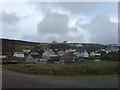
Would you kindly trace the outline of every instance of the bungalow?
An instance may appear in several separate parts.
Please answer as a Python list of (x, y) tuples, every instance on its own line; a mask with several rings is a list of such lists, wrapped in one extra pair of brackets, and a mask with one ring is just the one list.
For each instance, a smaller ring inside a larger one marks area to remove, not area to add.
[(98, 53), (92, 52), (91, 51), (90, 56), (100, 56), (102, 54)]
[(14, 52), (13, 57), (24, 58), (24, 53), (22, 52)]
[(23, 49), (24, 54), (25, 53), (29, 53), (31, 50), (28, 48), (24, 48), (26, 49)]
[(0, 58), (6, 58), (8, 56), (6, 55), (1, 55), (0, 53)]
[(39, 63), (40, 62), (47, 63), (48, 58), (47, 60), (47, 58), (42, 56), (42, 57), (39, 55), (29, 54), (26, 59), (26, 62), (30, 62)]
[(76, 44), (76, 47), (83, 47), (83, 45), (79, 43), (80, 44)]

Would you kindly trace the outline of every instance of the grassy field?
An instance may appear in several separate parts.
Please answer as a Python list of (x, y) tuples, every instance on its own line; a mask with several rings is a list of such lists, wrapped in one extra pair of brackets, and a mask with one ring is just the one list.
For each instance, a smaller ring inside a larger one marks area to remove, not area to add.
[(118, 75), (119, 72), (120, 74), (120, 68), (118, 66), (118, 62), (116, 61), (102, 61), (100, 62), (93, 62), (85, 63), (87, 62), (83, 63), (69, 64), (31, 64), (33, 63), (29, 64), (30, 63), (24, 64), (13, 64), (5, 65), (3, 66), (3, 70), (8, 70), (18, 72), (29, 74), (36, 75), (48, 75), (63, 76), (61, 75), (66, 76), (82, 75)]

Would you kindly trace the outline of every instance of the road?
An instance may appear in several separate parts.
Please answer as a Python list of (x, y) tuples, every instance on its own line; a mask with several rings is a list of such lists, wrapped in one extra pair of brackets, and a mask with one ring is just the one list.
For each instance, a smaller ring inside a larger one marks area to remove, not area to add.
[(2, 76), (2, 87), (5, 88), (118, 88), (118, 78), (116, 77), (100, 78), (82, 79), (72, 79), (66, 78), (68, 79), (64, 78), (46, 77), (31, 75), (16, 73), (5, 71), (3, 71)]

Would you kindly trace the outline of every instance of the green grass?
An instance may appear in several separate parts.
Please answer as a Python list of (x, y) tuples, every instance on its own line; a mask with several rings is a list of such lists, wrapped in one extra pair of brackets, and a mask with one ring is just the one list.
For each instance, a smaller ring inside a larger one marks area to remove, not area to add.
[(17, 72), (25, 73), (35, 75), (47, 75), (62, 76), (72, 76), (87, 75), (118, 75), (116, 74), (120, 73), (120, 68), (118, 68), (118, 62), (116, 61), (102, 61), (100, 62), (85, 63), (69, 64), (34, 64), (30, 63), (29, 65), (29, 63), (23, 64), (4, 65), (3, 68), (4, 69)]

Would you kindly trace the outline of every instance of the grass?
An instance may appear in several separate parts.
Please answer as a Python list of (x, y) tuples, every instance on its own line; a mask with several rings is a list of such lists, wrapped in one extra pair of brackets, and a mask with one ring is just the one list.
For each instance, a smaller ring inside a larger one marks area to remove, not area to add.
[(4, 70), (8, 70), (18, 72), (29, 74), (36, 75), (48, 75), (69, 77), (72, 76), (78, 77), (82, 75), (82, 76), (86, 75), (91, 76), (96, 75), (94, 76), (99, 75), (118, 75), (119, 72), (120, 74), (120, 68), (118, 68), (118, 62), (116, 61), (102, 61), (100, 62), (95, 62), (85, 63), (69, 64), (31, 64), (33, 63), (29, 64), (30, 63), (22, 64), (18, 64), (4, 65), (3, 68)]

